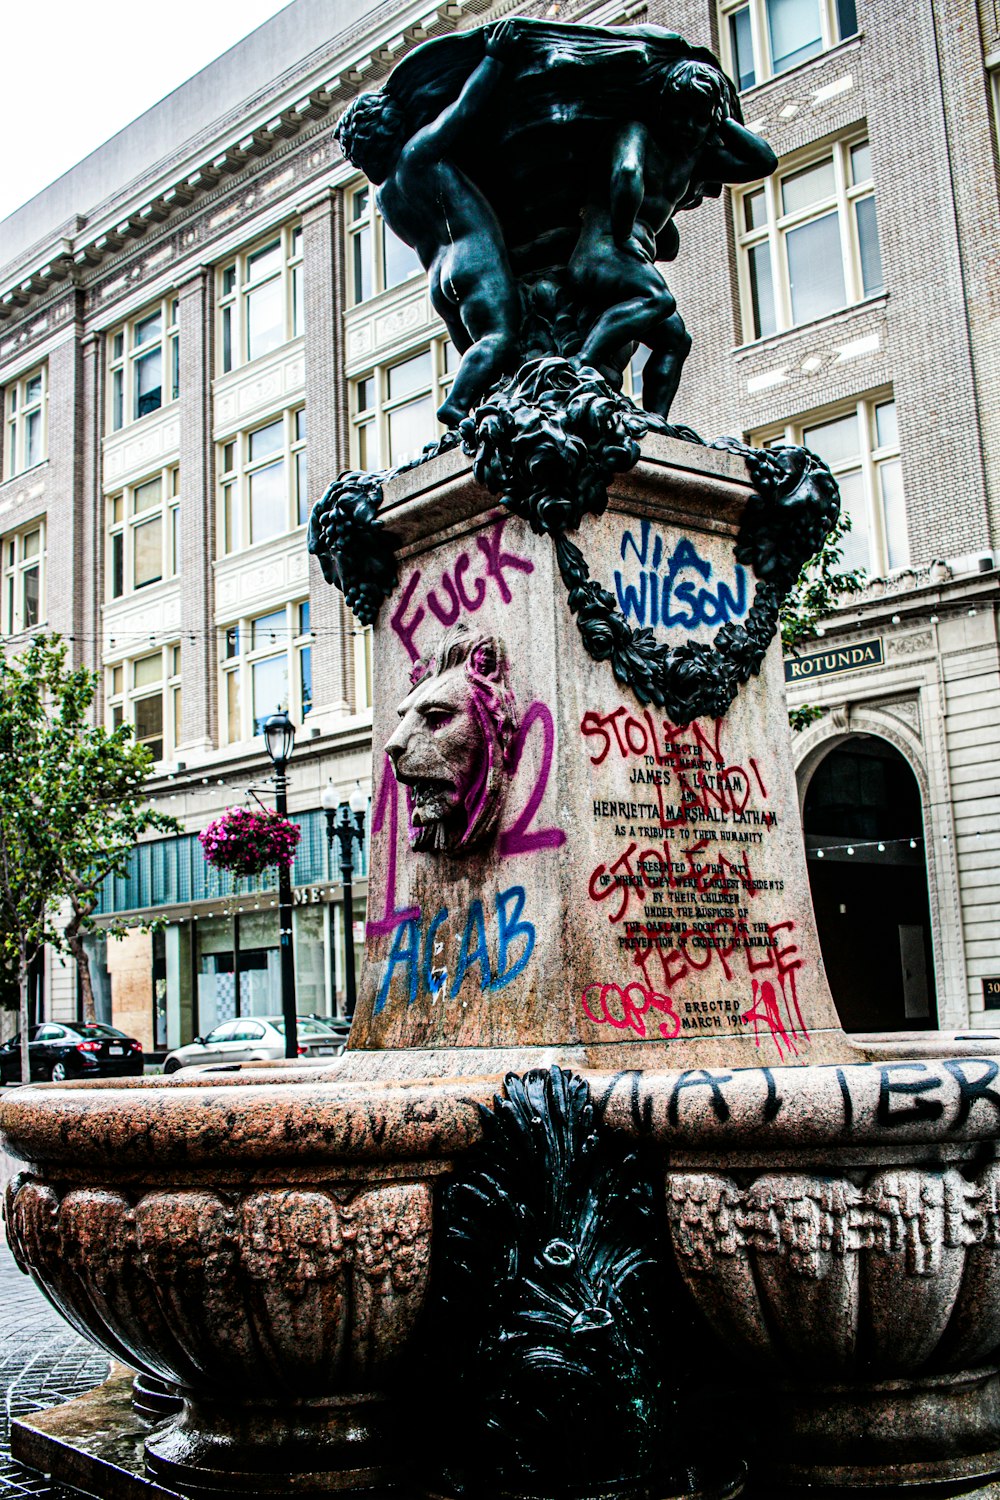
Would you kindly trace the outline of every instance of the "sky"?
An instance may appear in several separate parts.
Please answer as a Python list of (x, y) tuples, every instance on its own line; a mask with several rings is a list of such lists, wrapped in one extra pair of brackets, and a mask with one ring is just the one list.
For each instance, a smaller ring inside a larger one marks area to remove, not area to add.
[(288, 0), (167, 0), (167, 4), (141, 5), (132, 0), (46, 0), (45, 4), (0, 0), (0, 24), (5, 58), (3, 100), (5, 119), (20, 122), (20, 128), (10, 132), (0, 171), (0, 220), (9, 214), (200, 69), (284, 7)]

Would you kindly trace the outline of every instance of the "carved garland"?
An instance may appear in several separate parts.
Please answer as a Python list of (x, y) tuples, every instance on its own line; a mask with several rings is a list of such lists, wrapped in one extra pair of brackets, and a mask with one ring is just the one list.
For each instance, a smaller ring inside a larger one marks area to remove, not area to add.
[[(474, 457), (474, 477), (535, 532), (552, 536), (568, 602), (588, 653), (597, 661), (608, 661), (617, 680), (643, 703), (657, 704), (678, 725), (725, 714), (743, 684), (758, 672), (778, 626), (780, 605), (808, 560), (819, 550), (840, 514), (837, 487), (827, 467), (806, 449), (788, 446), (762, 452), (727, 438), (710, 445), (742, 455), (755, 488), (745, 510), (735, 549), (736, 560), (751, 567), (757, 584), (746, 623), (722, 625), (710, 643), (685, 642), (678, 646), (657, 640), (653, 629), (629, 627), (611, 593), (590, 577), (586, 560), (566, 533), (577, 530), (585, 514), (603, 515), (612, 477), (635, 466), (643, 439), (650, 430), (705, 446), (697, 435), (638, 408), (591, 368), (579, 368), (559, 355), (544, 355), (525, 364), (514, 378), (501, 384), (460, 427), (463, 450)], [(309, 549), (319, 557), (326, 579), (340, 587), (358, 619), (370, 625), (397, 582), (393, 537), (378, 522), (383, 483), (400, 469), (378, 473), (348, 473), (332, 484), (315, 507), (310, 522)], [(455, 444), (458, 435), (449, 433), (439, 444), (428, 445), (418, 463)]]

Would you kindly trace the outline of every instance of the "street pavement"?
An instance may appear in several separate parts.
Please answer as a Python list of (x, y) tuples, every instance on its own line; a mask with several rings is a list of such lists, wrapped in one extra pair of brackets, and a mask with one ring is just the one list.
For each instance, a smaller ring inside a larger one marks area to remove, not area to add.
[[(75, 1332), (48, 1303), (29, 1277), (19, 1271), (7, 1244), (4, 1229), (0, 1223), (0, 1453), (0, 1500), (80, 1500), (79, 1493), (51, 1483), (46, 1477), (17, 1463), (10, 1455), (10, 1420), (62, 1403), (95, 1387), (107, 1377), (110, 1362), (105, 1354)], [(0, 1150), (0, 1194), (15, 1164)]]
[(0, 1228), (0, 1392), (3, 1404), (0, 1419), (0, 1500), (79, 1500), (79, 1494), (51, 1484), (47, 1478), (11, 1459), (9, 1442), (10, 1420), (64, 1402), (93, 1388), (106, 1378), (110, 1364), (106, 1355), (77, 1334), (48, 1303), (29, 1278), (19, 1271)]

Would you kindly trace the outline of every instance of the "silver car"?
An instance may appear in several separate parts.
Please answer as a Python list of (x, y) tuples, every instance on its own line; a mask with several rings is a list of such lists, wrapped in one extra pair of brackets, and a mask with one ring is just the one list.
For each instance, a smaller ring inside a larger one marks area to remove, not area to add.
[[(204, 1037), (196, 1037), (192, 1043), (175, 1049), (168, 1054), (164, 1063), (164, 1073), (173, 1073), (182, 1068), (215, 1064), (284, 1059), (285, 1053), (285, 1025), (282, 1017), (243, 1017), (222, 1022)], [(297, 1019), (298, 1053), (301, 1057), (337, 1056), (342, 1052), (346, 1041), (345, 1030), (313, 1017), (299, 1015)]]

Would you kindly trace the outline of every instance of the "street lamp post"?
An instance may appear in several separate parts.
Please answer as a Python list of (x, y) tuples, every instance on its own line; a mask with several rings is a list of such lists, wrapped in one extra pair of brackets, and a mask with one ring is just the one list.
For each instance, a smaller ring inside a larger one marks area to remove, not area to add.
[(356, 986), (353, 935), (352, 857), (354, 840), (363, 845), (366, 799), (358, 784), (347, 801), (339, 803), (332, 782), (328, 782), (321, 795), (321, 803), (326, 817), (327, 837), (332, 867), (334, 839), (340, 843), (340, 868), (343, 891), (344, 963), (346, 1019), (353, 1019), (356, 1001)]
[[(279, 917), (282, 1010), (284, 1022), (286, 1058), (293, 1059), (298, 1057), (297, 1019), (292, 926), (292, 895), (290, 867), (283, 863), (278, 866)], [(295, 727), (285, 710), (265, 718), (263, 729), (265, 743), (275, 771), (275, 796), (276, 810), (281, 817), (287, 816), (287, 785), (286, 768), (294, 750)]]

